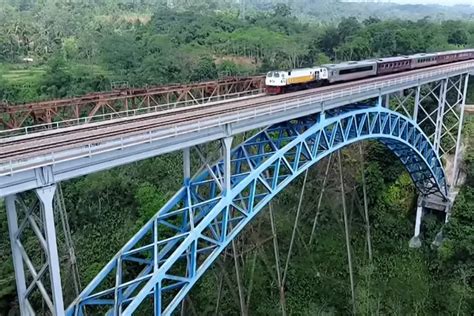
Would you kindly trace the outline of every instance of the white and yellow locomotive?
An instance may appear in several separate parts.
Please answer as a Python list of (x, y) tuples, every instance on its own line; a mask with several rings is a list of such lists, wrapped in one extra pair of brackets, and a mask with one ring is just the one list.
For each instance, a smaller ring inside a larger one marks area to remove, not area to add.
[(328, 81), (328, 72), (327, 68), (321, 67), (317, 67), (313, 68), (296, 69), (288, 71), (274, 71), (267, 73), (266, 80), (267, 93), (272, 94), (278, 94), (301, 89), (317, 87), (323, 82)]

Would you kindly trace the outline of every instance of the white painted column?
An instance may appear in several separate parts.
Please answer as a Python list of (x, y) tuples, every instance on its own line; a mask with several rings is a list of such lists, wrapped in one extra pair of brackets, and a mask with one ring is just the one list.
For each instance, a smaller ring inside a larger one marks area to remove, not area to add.
[(445, 107), (447, 90), (448, 84), (449, 79), (444, 79), (441, 85), (439, 98), (439, 102), (437, 112), (438, 110), (437, 116), (434, 143), (435, 150), (437, 154), (440, 154), (440, 151), (443, 131), (444, 115), (444, 111)]
[(14, 195), (10, 195), (5, 198), (8, 224), (10, 241), (11, 245), (13, 262), (16, 282), (17, 291), (19, 302), (20, 312), (22, 316), (30, 314), (27, 312), (26, 303), (26, 282), (23, 262), (20, 249), (17, 242), (18, 226), (18, 221), (16, 208), (15, 204), (16, 196)]
[(225, 195), (229, 194), (228, 193), (231, 189), (231, 149), (233, 138), (234, 137), (227, 137), (222, 139), (223, 152), (224, 162), (224, 177), (223, 190)]
[(420, 233), (421, 227), (421, 223), (423, 215), (423, 207), (420, 202), (417, 207), (414, 236), (412, 238), (409, 243), (410, 248), (417, 248), (421, 247)]
[(54, 316), (64, 315), (64, 307), (60, 274), (60, 269), (55, 226), (53, 206), (53, 200), (56, 189), (56, 185), (52, 185), (35, 190), (41, 203), (41, 210), (43, 214), (45, 236), (47, 244), (47, 258), (49, 267), (52, 297), (53, 302)]
[(419, 83), (416, 89), (415, 101), (413, 115), (413, 121), (416, 123), (418, 123), (418, 113), (420, 104), (421, 86)]
[(190, 147), (183, 149), (183, 167), (184, 183), (187, 184), (191, 176), (191, 172), (190, 155)]
[(453, 181), (452, 186), (455, 187), (457, 183), (458, 178), (459, 158), (461, 148), (462, 138), (462, 132), (464, 117), (464, 112), (467, 95), (467, 92), (469, 80), (469, 74), (466, 74), (466, 75), (463, 92), (462, 101), (460, 107), (460, 114), (458, 130), (456, 141), (456, 147), (454, 160), (453, 173)]

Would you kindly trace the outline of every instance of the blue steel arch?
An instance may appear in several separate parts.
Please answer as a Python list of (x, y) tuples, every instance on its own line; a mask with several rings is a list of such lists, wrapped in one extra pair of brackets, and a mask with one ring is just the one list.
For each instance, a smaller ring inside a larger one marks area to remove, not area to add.
[(347, 145), (363, 140), (376, 139), (382, 142), (398, 156), (408, 171), (421, 194), (437, 194), (447, 198), (446, 180), (440, 160), (426, 136), (413, 121), (393, 111), (378, 106), (374, 107), (346, 107), (342, 110), (309, 116), (272, 126), (260, 132), (235, 148), (231, 154), (231, 189), (224, 192), (222, 188), (224, 165), (222, 160), (187, 182), (176, 194), (122, 249), (104, 268), (67, 310), (67, 315), (83, 315), (86, 308), (100, 308), (95, 312), (106, 311), (110, 315), (131, 315), (146, 298), (152, 298), (154, 315), (168, 315), (174, 310), (196, 282), (229, 243), (272, 198), (305, 170), (323, 158)]

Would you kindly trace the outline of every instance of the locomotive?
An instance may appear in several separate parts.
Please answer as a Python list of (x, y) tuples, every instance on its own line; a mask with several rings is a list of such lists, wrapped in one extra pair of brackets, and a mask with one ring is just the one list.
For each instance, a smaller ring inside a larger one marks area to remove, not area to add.
[(390, 74), (438, 65), (474, 59), (474, 49), (468, 49), (464, 50), (450, 51), (435, 53), (422, 53), (413, 55), (392, 57), (359, 61), (352, 61), (336, 64), (329, 64), (308, 68), (285, 71), (271, 71), (267, 73), (265, 82), (267, 94), (280, 94), (293, 91), (307, 89), (325, 85)]

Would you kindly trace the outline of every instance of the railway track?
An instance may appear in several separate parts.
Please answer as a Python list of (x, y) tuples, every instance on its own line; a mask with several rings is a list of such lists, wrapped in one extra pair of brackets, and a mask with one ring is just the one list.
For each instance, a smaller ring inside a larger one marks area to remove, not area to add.
[(137, 116), (61, 129), (50, 130), (38, 133), (0, 140), (1, 151), (0, 156), (0, 163), (15, 157), (25, 158), (30, 156), (53, 151), (58, 148), (65, 149), (86, 144), (97, 143), (118, 138), (125, 135), (130, 136), (186, 122), (194, 122), (207, 117), (217, 117), (221, 115), (253, 108), (261, 108), (273, 103), (278, 103), (311, 96), (317, 93), (325, 93), (373, 83), (378, 81), (421, 73), (433, 69), (442, 69), (452, 65), (443, 65), (427, 69), (425, 68), (402, 73), (365, 79), (286, 94), (274, 96), (263, 96), (239, 101), (235, 99), (216, 104), (211, 103), (170, 110)]

